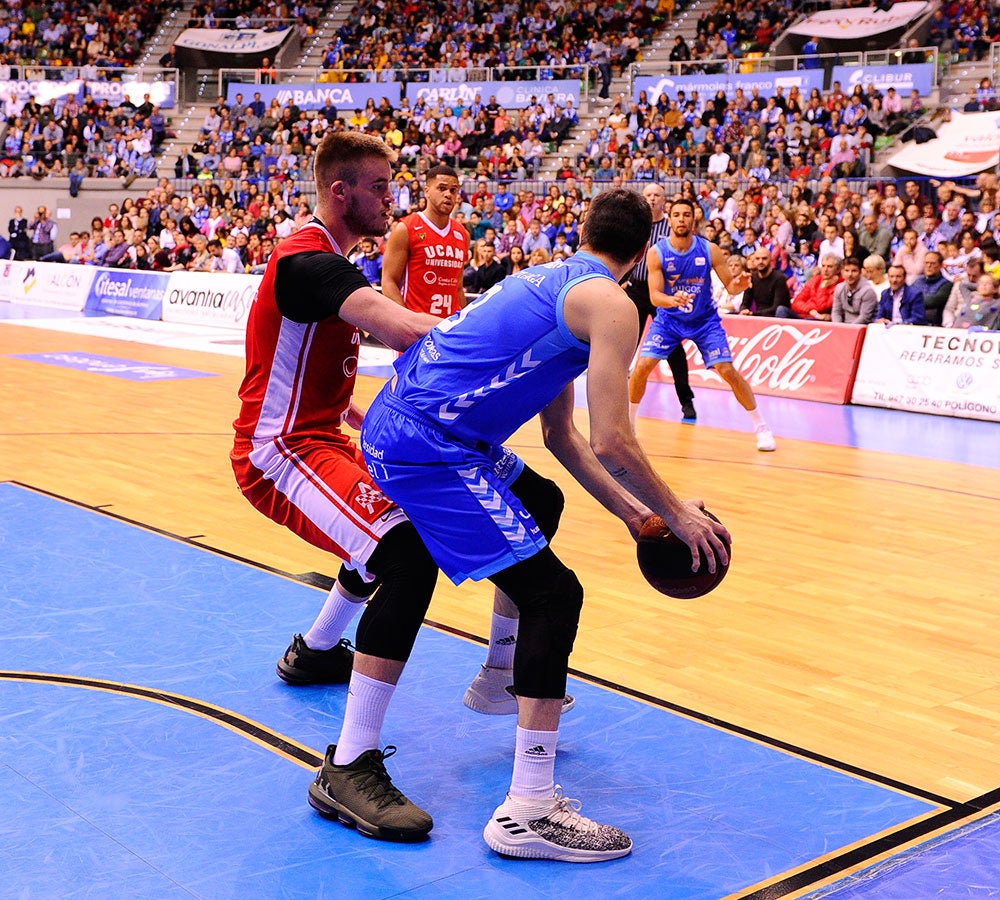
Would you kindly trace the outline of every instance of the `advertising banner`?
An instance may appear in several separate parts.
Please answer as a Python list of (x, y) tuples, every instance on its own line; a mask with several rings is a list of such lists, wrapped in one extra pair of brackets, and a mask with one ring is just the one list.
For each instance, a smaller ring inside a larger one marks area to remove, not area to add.
[(1000, 162), (1000, 112), (962, 113), (952, 110), (949, 121), (934, 125), (937, 137), (922, 144), (911, 141), (886, 160), (888, 164), (904, 171), (939, 178), (957, 178), (995, 169)]
[(289, 34), (290, 28), (272, 31), (260, 29), (236, 29), (238, 30), (187, 28), (174, 41), (175, 46), (179, 48), (229, 54), (246, 55), (258, 55), (276, 50)]
[(919, 17), (927, 12), (932, 4), (919, 0), (907, 0), (907, 2), (895, 2), (887, 11), (869, 7), (845, 8), (818, 11), (797, 22), (787, 29), (790, 33), (830, 40), (855, 40), (889, 32), (909, 26)]
[(914, 88), (923, 97), (932, 93), (934, 65), (930, 64), (917, 64), (903, 66), (834, 66), (832, 72), (832, 81), (839, 81), (845, 94), (852, 94), (854, 87), (860, 84), (863, 88), (872, 83), (883, 95), (890, 86), (902, 97), (907, 97)]
[(873, 324), (868, 326), (852, 397), (852, 403), (956, 417), (1000, 421), (1000, 332), (971, 332), (959, 329)]
[(86, 310), (115, 315), (146, 319), (159, 319), (169, 276), (161, 273), (108, 269), (91, 270), (96, 272), (87, 297)]
[(467, 106), (478, 97), (485, 103), (494, 95), (498, 104), (506, 109), (516, 109), (529, 107), (533, 96), (539, 102), (545, 102), (550, 93), (554, 95), (554, 102), (565, 107), (568, 100), (572, 100), (574, 106), (579, 107), (581, 82), (577, 80), (546, 80), (520, 81), (472, 81), (457, 83), (407, 83), (405, 94), (412, 106), (421, 97), (429, 104), (437, 102), (444, 106), (455, 105)]
[[(865, 330), (862, 326), (732, 315), (721, 319), (729, 339), (734, 366), (746, 379), (757, 394), (781, 396), (843, 405), (849, 401)], [(701, 356), (692, 342), (684, 341), (692, 385), (729, 390), (728, 385), (713, 371), (705, 369)], [(651, 380), (669, 382), (673, 380), (665, 360), (653, 372)]]
[(3, 270), (6, 274), (5, 281), (4, 299), (25, 304), (74, 310), (78, 311), (83, 309), (96, 270), (91, 267), (72, 264), (48, 263), (28, 261), (10, 261), (4, 263)]
[(385, 96), (394, 107), (398, 107), (401, 96), (401, 86), (397, 83), (308, 83), (299, 85), (281, 84), (270, 85), (250, 83), (230, 82), (227, 87), (227, 102), (234, 103), (238, 94), (242, 94), (244, 104), (250, 102), (256, 93), (260, 93), (262, 101), (268, 106), (274, 98), (284, 107), (291, 103), (305, 110), (322, 109), (328, 98), (341, 115), (363, 107), (370, 98), (377, 104)]
[(143, 104), (145, 95), (149, 94), (151, 103), (162, 108), (172, 108), (175, 104), (175, 83), (171, 81), (160, 81), (148, 82), (138, 81), (122, 82), (86, 81), (84, 91), (91, 94), (97, 102), (105, 99), (114, 107), (121, 105), (126, 99), (136, 106)]
[(245, 327), (251, 307), (262, 279), (259, 275), (212, 273), (177, 272), (171, 274), (163, 302), (162, 317), (164, 322), (230, 327)]
[(689, 99), (692, 91), (697, 91), (704, 100), (711, 99), (721, 89), (731, 98), (740, 87), (748, 96), (753, 89), (759, 90), (761, 96), (765, 98), (773, 95), (776, 87), (781, 86), (787, 94), (790, 88), (797, 87), (801, 95), (808, 96), (813, 88), (823, 91), (823, 70), (803, 69), (794, 71), (766, 72), (747, 74), (737, 73), (703, 74), (678, 76), (670, 75), (636, 77), (634, 85), (634, 100), (638, 101), (639, 93), (644, 90), (649, 100), (654, 103), (662, 92), (674, 100), (678, 91), (683, 90)]
[(0, 82), (0, 97), (7, 98), (12, 94), (25, 102), (31, 96), (40, 104), (48, 104), (71, 97), (80, 98), (83, 84), (80, 80), (72, 80), (63, 82), (43, 80), (5, 80)]

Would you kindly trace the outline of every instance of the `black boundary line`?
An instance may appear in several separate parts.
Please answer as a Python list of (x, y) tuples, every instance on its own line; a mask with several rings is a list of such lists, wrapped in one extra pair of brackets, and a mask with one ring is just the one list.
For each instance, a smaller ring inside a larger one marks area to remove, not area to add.
[(904, 827), (900, 830), (855, 847), (840, 854), (759, 889), (739, 895), (740, 900), (775, 900), (835, 876), (842, 875), (877, 856), (897, 849), (905, 844), (926, 836), (933, 832), (975, 817), (1000, 802), (1000, 789), (994, 789), (967, 802), (933, 815), (928, 818)]
[[(928, 818), (863, 844), (752, 892), (740, 895), (741, 900), (775, 900), (841, 874), (867, 861), (935, 831), (970, 818), (1000, 802), (1000, 787), (966, 802), (953, 800), (729, 722), (575, 669), (570, 669), (570, 674), (592, 683), (814, 762), (933, 803), (945, 808)], [(30, 675), (0, 672), (0, 676), (22, 680), (48, 681), (113, 690), (170, 704), (225, 723), (234, 729), (313, 766), (318, 766), (322, 761), (312, 753), (304, 757), (301, 750), (237, 715), (184, 698), (149, 689), (63, 676)], [(201, 549), (208, 550), (221, 556), (314, 587), (330, 588), (334, 580), (319, 573), (293, 574), (175, 534), (160, 528), (17, 481), (6, 482)], [(447, 625), (425, 619), (425, 624), (447, 633), (482, 644), (487, 643), (484, 639)]]
[(265, 744), (285, 755), (300, 761), (313, 768), (319, 767), (323, 763), (323, 758), (308, 750), (289, 742), (274, 732), (249, 719), (227, 710), (184, 696), (145, 687), (101, 680), (61, 674), (0, 671), (0, 680), (39, 682), (92, 689), (150, 700), (164, 705), (181, 709), (220, 723), (239, 733)]

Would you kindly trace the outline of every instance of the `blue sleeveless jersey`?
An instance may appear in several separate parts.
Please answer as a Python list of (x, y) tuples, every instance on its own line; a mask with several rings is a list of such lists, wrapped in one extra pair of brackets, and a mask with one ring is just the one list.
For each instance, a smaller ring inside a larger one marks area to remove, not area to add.
[(605, 265), (593, 256), (582, 251), (567, 260), (532, 267), (508, 277), (459, 312), (435, 327), (396, 361), (397, 381), (391, 393), (395, 399), (461, 442), (500, 444), (553, 400), (564, 387), (587, 368), (590, 346), (574, 337), (564, 321), (563, 306), (566, 293), (576, 284), (597, 277), (616, 283)]
[(667, 295), (683, 290), (695, 295), (692, 302), (682, 307), (661, 307), (657, 309), (656, 316), (665, 316), (696, 325), (717, 316), (716, 304), (712, 296), (711, 273), (712, 269), (711, 254), (711, 245), (705, 238), (695, 235), (687, 253), (680, 253), (671, 246), (667, 237), (661, 238), (653, 246), (659, 256), (664, 278), (664, 291)]

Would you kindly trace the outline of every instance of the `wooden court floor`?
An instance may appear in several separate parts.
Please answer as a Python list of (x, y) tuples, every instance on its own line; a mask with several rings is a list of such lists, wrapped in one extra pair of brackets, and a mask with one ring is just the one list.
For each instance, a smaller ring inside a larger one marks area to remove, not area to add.
[[(786, 439), (775, 454), (758, 454), (748, 434), (642, 419), (639, 435), (662, 475), (682, 496), (701, 497), (734, 533), (734, 564), (724, 584), (711, 596), (687, 603), (660, 597), (645, 585), (635, 567), (633, 543), (624, 528), (587, 497), (543, 449), (536, 424), (529, 424), (509, 442), (534, 468), (557, 479), (567, 494), (567, 510), (554, 547), (580, 577), (588, 594), (572, 664), (574, 670), (850, 769), (989, 812), (1000, 799), (1000, 613), (996, 601), (1000, 572), (1000, 480), (997, 470)], [(336, 563), (252, 511), (235, 487), (227, 460), (242, 360), (0, 323), (0, 481), (18, 482), (285, 572), (335, 574)], [(140, 383), (41, 363), (17, 355), (77, 351), (188, 368), (216, 376)], [(432, 621), (474, 636), (488, 632), (489, 592), (483, 584), (454, 587), (442, 580), (430, 611)], [(380, 383), (362, 376), (357, 399), (366, 404)], [(289, 622), (289, 632), (309, 623)]]

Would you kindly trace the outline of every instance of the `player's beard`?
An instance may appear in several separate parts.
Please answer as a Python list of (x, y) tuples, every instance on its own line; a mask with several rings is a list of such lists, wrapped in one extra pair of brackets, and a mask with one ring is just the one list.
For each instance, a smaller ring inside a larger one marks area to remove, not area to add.
[(365, 210), (357, 197), (353, 193), (344, 215), (344, 221), (352, 233), (365, 237), (379, 237), (385, 233), (387, 222), (386, 213), (380, 209), (378, 212)]

